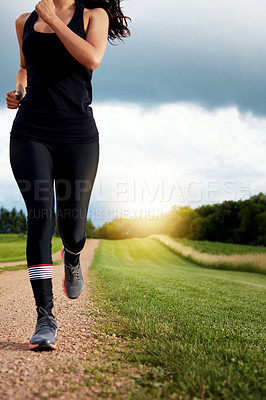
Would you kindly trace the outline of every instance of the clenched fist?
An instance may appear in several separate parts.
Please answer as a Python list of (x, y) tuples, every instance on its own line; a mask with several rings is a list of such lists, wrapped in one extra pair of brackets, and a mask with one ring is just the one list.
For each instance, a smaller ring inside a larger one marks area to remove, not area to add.
[(43, 21), (49, 24), (49, 20), (50, 22), (55, 16), (56, 18), (55, 7), (53, 0), (40, 0), (35, 7), (35, 11), (36, 11)]
[(14, 90), (7, 93), (6, 101), (7, 105), (7, 108), (11, 109), (15, 109), (19, 107), (19, 105), (20, 101), (23, 96), (21, 91)]

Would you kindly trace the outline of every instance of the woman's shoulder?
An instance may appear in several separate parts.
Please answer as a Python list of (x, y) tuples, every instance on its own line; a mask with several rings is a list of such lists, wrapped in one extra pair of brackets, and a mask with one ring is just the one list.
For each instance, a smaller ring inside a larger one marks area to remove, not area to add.
[(28, 13), (23, 13), (17, 16), (15, 21), (17, 22), (15, 23), (21, 24), (25, 23), (28, 18), (31, 14), (31, 12), (26, 12)]
[(103, 8), (99, 7), (97, 8), (89, 9), (85, 7), (84, 8), (84, 14), (89, 15), (104, 15), (108, 16), (108, 15), (107, 11)]
[(22, 29), (24, 26), (26, 21), (31, 14), (31, 12), (26, 12), (28, 13), (24, 13), (17, 16), (15, 20), (16, 27), (19, 29)]
[(101, 20), (108, 19), (109, 18), (107, 13), (105, 9), (101, 8), (99, 8), (89, 9), (84, 7), (84, 26), (86, 27), (85, 32), (89, 31), (88, 30), (90, 19), (96, 18), (99, 22)]

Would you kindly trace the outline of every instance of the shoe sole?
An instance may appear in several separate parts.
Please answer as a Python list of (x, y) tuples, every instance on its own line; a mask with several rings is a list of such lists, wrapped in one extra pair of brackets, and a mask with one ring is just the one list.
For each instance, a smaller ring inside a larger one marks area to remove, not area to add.
[(42, 342), (44, 343), (34, 344), (29, 343), (29, 350), (36, 351), (50, 351), (57, 350), (57, 348), (56, 344), (46, 343), (48, 342)]

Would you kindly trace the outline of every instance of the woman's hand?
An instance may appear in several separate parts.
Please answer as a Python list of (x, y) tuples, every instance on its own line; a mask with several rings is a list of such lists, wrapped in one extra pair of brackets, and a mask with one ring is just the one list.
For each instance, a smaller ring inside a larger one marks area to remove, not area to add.
[(14, 90), (9, 92), (8, 91), (6, 99), (7, 107), (7, 108), (12, 109), (16, 109), (19, 107), (19, 103), (22, 97), (22, 92), (20, 91)]
[(51, 21), (57, 16), (55, 12), (55, 6), (53, 0), (42, 0), (35, 6), (35, 10), (41, 18), (42, 20), (48, 24)]

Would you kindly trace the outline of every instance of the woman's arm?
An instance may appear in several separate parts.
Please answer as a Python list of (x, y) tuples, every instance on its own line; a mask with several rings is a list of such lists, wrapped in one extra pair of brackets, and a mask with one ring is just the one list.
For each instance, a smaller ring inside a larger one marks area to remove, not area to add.
[(53, 0), (42, 0), (36, 5), (35, 9), (44, 22), (46, 22), (54, 31), (71, 55), (81, 64), (90, 70), (95, 70), (100, 64), (103, 58), (106, 49), (108, 36), (109, 20), (107, 12), (101, 8), (97, 8), (90, 10), (86, 10), (89, 14), (89, 25), (86, 38), (85, 40), (71, 30), (56, 14)]
[(27, 83), (27, 74), (24, 56), (22, 50), (22, 39), (24, 26), (26, 21), (30, 14), (31, 13), (25, 13), (17, 17), (15, 23), (17, 36), (19, 45), (20, 55), (20, 66), (17, 73), (16, 77), (15, 86), (15, 90), (8, 92), (6, 99), (7, 104), (7, 108), (14, 109), (18, 108), (20, 100), (25, 96)]
[(22, 50), (22, 39), (24, 26), (27, 19), (30, 14), (31, 13), (26, 13), (17, 17), (15, 23), (17, 36), (19, 45), (20, 57), (20, 65), (16, 78), (15, 86), (15, 90), (22, 93), (21, 98), (25, 96), (27, 83), (27, 73), (26, 69), (25, 60)]

